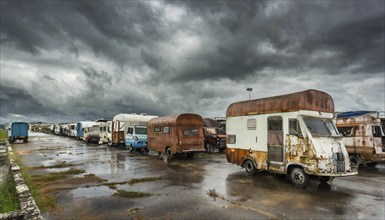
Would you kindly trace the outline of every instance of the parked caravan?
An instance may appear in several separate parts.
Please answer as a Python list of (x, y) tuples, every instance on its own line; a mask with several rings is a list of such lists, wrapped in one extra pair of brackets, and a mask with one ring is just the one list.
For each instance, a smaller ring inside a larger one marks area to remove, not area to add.
[(378, 112), (360, 111), (355, 111), (351, 112), (344, 112), (337, 115), (337, 127), (343, 138), (342, 140), (350, 156), (350, 161), (355, 164), (365, 164), (370, 167), (375, 167), (378, 162), (385, 161), (385, 137), (380, 118)]
[(193, 157), (194, 152), (205, 152), (204, 143), (204, 128), (203, 130), (204, 123), (202, 117), (196, 114), (180, 114), (173, 116), (168, 116), (151, 119), (147, 124), (148, 132), (148, 144), (149, 150), (158, 152), (158, 154), (164, 153), (167, 160), (171, 159), (174, 154), (186, 153), (189, 158)]
[(106, 121), (108, 122), (104, 122), (100, 123), (99, 128), (99, 144), (111, 143), (112, 125), (112, 121)]
[(225, 134), (221, 134), (220, 129), (220, 122), (214, 119), (206, 118), (204, 118), (204, 130), (205, 136), (204, 145), (207, 153), (213, 153), (216, 148), (220, 151), (222, 151), (226, 149), (226, 136)]
[(315, 90), (307, 90), (300, 92), (285, 95), (233, 103), (228, 107), (226, 115), (227, 149), (226, 154), (227, 162), (243, 166), (249, 175), (255, 175), (258, 170), (265, 170), (275, 173), (289, 175), (293, 184), (300, 188), (306, 188), (310, 181), (310, 176), (318, 177), (322, 184), (326, 182), (332, 177), (356, 175), (358, 173), (356, 167), (351, 167), (348, 154), (335, 125), (334, 117), (334, 103), (332, 97), (326, 93)]
[(87, 143), (99, 143), (100, 139), (100, 125), (108, 121), (109, 120), (103, 119), (100, 119), (96, 120), (95, 124), (90, 127), (86, 127), (84, 130), (83, 140)]
[(70, 123), (61, 123), (60, 126), (60, 134), (64, 136), (68, 136), (69, 124)]
[(28, 142), (28, 136), (29, 124), (25, 122), (14, 122), (10, 124), (10, 125), (7, 129), (9, 140), (10, 143), (14, 143), (17, 140), (23, 140), (24, 144)]
[(116, 145), (121, 145), (128, 146), (129, 148), (133, 147), (137, 148), (141, 148), (145, 147), (145, 142), (147, 142), (147, 135), (141, 137), (140, 141), (138, 136), (131, 133), (127, 135), (130, 126), (134, 129), (132, 126), (146, 126), (148, 121), (153, 118), (159, 117), (157, 116), (142, 114), (138, 114), (132, 113), (134, 114), (119, 114), (113, 117), (112, 124), (112, 139), (111, 144)]
[(80, 121), (76, 123), (76, 139), (83, 139), (84, 133), (85, 128), (90, 127), (91, 127), (97, 123), (93, 121)]
[(54, 133), (55, 135), (59, 135), (60, 133), (60, 125), (59, 124), (55, 124), (54, 127)]
[(67, 136), (74, 137), (76, 137), (76, 123), (72, 123), (68, 124)]
[(132, 125), (128, 127), (126, 137), (126, 141), (125, 143), (127, 148), (131, 151), (132, 151), (135, 149), (143, 149), (147, 151), (148, 151), (147, 134), (147, 128), (146, 126), (142, 126)]

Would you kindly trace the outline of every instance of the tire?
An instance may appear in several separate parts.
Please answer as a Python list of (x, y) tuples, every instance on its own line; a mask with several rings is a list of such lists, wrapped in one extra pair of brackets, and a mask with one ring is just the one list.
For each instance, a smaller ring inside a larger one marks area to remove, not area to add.
[(378, 163), (376, 162), (370, 162), (372, 163), (367, 163), (366, 166), (371, 167), (376, 167)]
[(27, 138), (23, 140), (24, 143), (28, 143), (28, 138)]
[(187, 155), (187, 157), (191, 159), (192, 157), (193, 159), (194, 153), (195, 152), (188, 152)]
[(206, 153), (212, 154), (214, 151), (214, 147), (210, 144), (207, 143), (206, 146)]
[(131, 153), (134, 149), (132, 145), (129, 145), (128, 148), (128, 149)]
[(320, 177), (319, 180), (321, 184), (325, 184), (329, 181), (330, 177), (324, 176), (326, 177)]
[(304, 189), (308, 186), (310, 182), (310, 178), (308, 174), (305, 173), (303, 169), (299, 167), (296, 167), (292, 169), (290, 175), (292, 184), (299, 188)]
[(171, 148), (167, 147), (169, 148), (166, 148), (165, 152), (167, 157), (167, 160), (170, 160), (172, 157), (172, 153)]
[(257, 170), (255, 166), (254, 167), (254, 163), (250, 160), (246, 160), (243, 165), (243, 166), (248, 174), (248, 175), (253, 176), (255, 176), (257, 172)]
[(148, 154), (149, 150), (148, 145), (146, 141), (144, 149), (146, 153), (147, 152)]
[(351, 155), (349, 158), (351, 163), (352, 163), (357, 166), (359, 165), (359, 157), (356, 155)]

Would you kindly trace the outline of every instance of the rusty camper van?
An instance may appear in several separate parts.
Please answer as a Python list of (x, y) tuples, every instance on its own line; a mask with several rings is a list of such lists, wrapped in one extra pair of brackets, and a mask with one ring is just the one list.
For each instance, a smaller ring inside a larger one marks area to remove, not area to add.
[(385, 136), (382, 128), (381, 119), (378, 112), (362, 111), (353, 111), (349, 112), (344, 112), (337, 115), (337, 127), (343, 138), (342, 140), (350, 156), (350, 161), (355, 164), (365, 164), (369, 167), (375, 167), (378, 162), (385, 161)]
[(317, 177), (321, 183), (326, 183), (331, 177), (357, 175), (357, 170), (351, 167), (348, 154), (335, 125), (334, 116), (334, 103), (332, 97), (326, 93), (315, 90), (308, 90), (300, 92), (279, 96), (233, 103), (229, 106), (226, 113), (227, 145), (226, 156), (228, 162), (243, 166), (249, 175), (255, 175), (258, 170), (265, 170), (275, 173), (288, 175), (294, 185), (300, 188), (306, 188), (310, 181), (310, 177)]
[(221, 134), (220, 126), (220, 122), (214, 119), (208, 118), (204, 118), (204, 127), (205, 137), (204, 144), (206, 151), (206, 153), (214, 153), (214, 150), (217, 149), (221, 152), (226, 149), (226, 135), (222, 133)]
[(174, 154), (186, 153), (189, 158), (191, 158), (195, 152), (205, 152), (204, 143), (204, 129), (203, 131), (204, 123), (202, 117), (199, 115), (186, 113), (173, 116), (168, 116), (151, 119), (147, 124), (148, 132), (148, 146), (151, 151), (158, 152), (158, 155), (164, 154), (165, 161), (171, 159)]

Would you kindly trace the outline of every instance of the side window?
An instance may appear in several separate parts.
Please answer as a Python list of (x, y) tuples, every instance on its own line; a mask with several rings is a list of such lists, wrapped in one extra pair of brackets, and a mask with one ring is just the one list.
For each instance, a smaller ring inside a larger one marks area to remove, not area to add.
[(163, 127), (163, 132), (161, 133), (169, 133), (170, 131), (170, 127)]
[(248, 119), (247, 122), (247, 129), (250, 130), (256, 130), (256, 119)]
[(347, 137), (352, 136), (352, 133), (353, 127), (351, 126), (347, 127), (339, 127), (337, 128), (340, 134), (343, 136)]
[(103, 130), (103, 128), (101, 127), (99, 127), (99, 131), (102, 132)]
[(235, 144), (236, 142), (236, 135), (226, 135), (227, 144)]
[(161, 127), (157, 126), (154, 127), (154, 132), (161, 132)]
[(292, 135), (297, 135), (301, 137), (302, 135), (302, 133), (297, 119), (289, 119), (289, 134)]
[(268, 131), (282, 131), (282, 118), (279, 116), (270, 116), (272, 117), (268, 117)]
[(372, 126), (373, 137), (381, 137), (382, 135), (381, 127), (379, 126)]

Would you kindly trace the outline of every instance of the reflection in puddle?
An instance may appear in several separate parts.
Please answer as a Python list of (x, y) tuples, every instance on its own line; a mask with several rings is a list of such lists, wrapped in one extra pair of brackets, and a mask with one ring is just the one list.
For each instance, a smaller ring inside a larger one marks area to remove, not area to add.
[(70, 194), (75, 198), (84, 197), (88, 198), (95, 197), (100, 197), (111, 196), (116, 191), (111, 189), (106, 186), (99, 186), (97, 187), (78, 188), (77, 188), (70, 191)]

